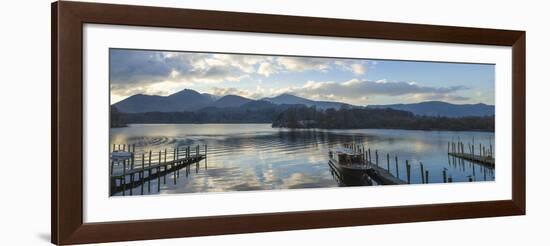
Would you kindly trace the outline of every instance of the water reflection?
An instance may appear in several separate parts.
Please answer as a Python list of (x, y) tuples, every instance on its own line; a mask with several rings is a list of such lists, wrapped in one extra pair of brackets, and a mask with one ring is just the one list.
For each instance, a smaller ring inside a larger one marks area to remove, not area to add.
[[(411, 183), (421, 183), (420, 162), (430, 173), (430, 183), (443, 183), (442, 169), (447, 167), (447, 175), (453, 178), (453, 182), (482, 181), (490, 181), (495, 179), (494, 170), (468, 161), (455, 159), (447, 155), (447, 141), (459, 136), (463, 139), (475, 138), (476, 142), (487, 144), (494, 138), (494, 133), (472, 132), (446, 132), (391, 130), (300, 130), (274, 129), (268, 124), (147, 124), (111, 129), (110, 140), (111, 144), (116, 143), (136, 144), (136, 152), (152, 150), (172, 149), (176, 146), (208, 145), (208, 155), (207, 162), (201, 161), (197, 166), (193, 166), (194, 170), (179, 177), (176, 184), (172, 182), (161, 183), (161, 193), (219, 192), (226, 191), (259, 190), (330, 187), (353, 185), (377, 185), (370, 179), (353, 179), (337, 173), (328, 164), (328, 150), (344, 143), (355, 142), (373, 150), (378, 149), (380, 156), (380, 165), (386, 168), (388, 154), (390, 158), (389, 171), (395, 176), (406, 177), (405, 159), (411, 164)], [(395, 165), (395, 154), (399, 158), (398, 169)]]

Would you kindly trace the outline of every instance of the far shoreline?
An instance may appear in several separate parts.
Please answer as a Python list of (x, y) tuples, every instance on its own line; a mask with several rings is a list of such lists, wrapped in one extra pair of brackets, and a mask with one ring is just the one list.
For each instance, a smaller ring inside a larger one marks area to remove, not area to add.
[[(270, 128), (274, 129), (297, 130), (359, 130), (390, 130), (413, 131), (436, 132), (474, 132), (495, 133), (495, 131), (479, 129), (458, 130), (448, 129), (417, 129), (395, 128), (297, 128), (279, 127), (275, 127), (271, 126)], [(244, 123), (241, 122), (237, 123), (232, 122), (226, 123), (214, 122), (210, 123), (206, 122), (207, 123), (129, 123), (122, 127), (110, 127), (110, 129), (122, 129), (127, 128), (133, 125), (272, 125), (272, 123), (260, 123), (256, 122)]]

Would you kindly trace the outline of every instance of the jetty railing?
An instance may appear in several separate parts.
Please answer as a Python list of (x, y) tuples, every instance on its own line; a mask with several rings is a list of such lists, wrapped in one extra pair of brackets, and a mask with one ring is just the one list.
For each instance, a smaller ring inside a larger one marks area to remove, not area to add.
[[(173, 173), (173, 182), (177, 185), (177, 180), (180, 176), (180, 169), (186, 168), (186, 174), (189, 175), (189, 168), (191, 164), (199, 164), (200, 161), (206, 159), (207, 155), (207, 145), (204, 146), (201, 154), (201, 146), (197, 145), (193, 148), (190, 146), (170, 148), (166, 148), (156, 151), (149, 150), (149, 151), (136, 152), (135, 144), (129, 145), (124, 144), (122, 145), (113, 145), (109, 166), (110, 180), (109, 178), (110, 196), (120, 192), (125, 196), (128, 190), (129, 195), (133, 195), (133, 189), (141, 186), (140, 193), (143, 196), (145, 187), (147, 187), (147, 193), (151, 194), (151, 181), (157, 180), (157, 192), (160, 192), (161, 180), (166, 184), (166, 176)], [(115, 156), (122, 153), (127, 154), (124, 158), (116, 157)], [(205, 161), (205, 169), (207, 165)]]

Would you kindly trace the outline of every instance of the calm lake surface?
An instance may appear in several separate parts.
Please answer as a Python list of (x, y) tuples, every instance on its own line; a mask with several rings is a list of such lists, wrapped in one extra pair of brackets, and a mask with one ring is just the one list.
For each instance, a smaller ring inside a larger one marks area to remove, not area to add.
[[(161, 183), (161, 193), (185, 193), (285, 189), (345, 186), (328, 164), (328, 148), (338, 147), (345, 143), (357, 143), (371, 149), (374, 163), (374, 150), (378, 149), (380, 166), (387, 167), (386, 153), (390, 154), (390, 172), (396, 176), (395, 155), (399, 160), (399, 178), (406, 180), (405, 159), (411, 164), (411, 183), (421, 183), (420, 161), (424, 166), (424, 170), (429, 170), (429, 183), (443, 183), (443, 170), (447, 169), (447, 177), (452, 177), (453, 182), (467, 182), (470, 176), (474, 181), (494, 181), (494, 169), (457, 159), (449, 158), (447, 154), (447, 143), (458, 138), (465, 143), (474, 140), (476, 145), (482, 144), (487, 147), (494, 142), (494, 132), (463, 132), (366, 129), (356, 130), (330, 130), (312, 129), (296, 130), (272, 128), (270, 124), (135, 124), (124, 128), (114, 128), (110, 130), (110, 144), (136, 144), (136, 152), (149, 151), (157, 152), (166, 148), (170, 150), (178, 146), (193, 146), (200, 144), (202, 154), (204, 144), (208, 144), (208, 157), (197, 166), (192, 164), (191, 172), (187, 175), (183, 170), (175, 185), (171, 182)], [(152, 181), (153, 191), (157, 191), (156, 182)], [(134, 189), (136, 195), (139, 187)]]

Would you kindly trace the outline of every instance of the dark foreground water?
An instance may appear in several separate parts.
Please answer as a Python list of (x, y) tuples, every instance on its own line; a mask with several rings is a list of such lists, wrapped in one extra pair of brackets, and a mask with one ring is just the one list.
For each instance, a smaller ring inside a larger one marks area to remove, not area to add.
[[(110, 144), (136, 144), (136, 152), (153, 150), (153, 152), (180, 146), (208, 144), (208, 158), (197, 166), (193, 164), (192, 171), (187, 175), (183, 170), (175, 185), (171, 182), (161, 183), (161, 193), (184, 193), (308, 188), (344, 186), (347, 184), (328, 166), (328, 148), (337, 147), (344, 143), (359, 143), (371, 149), (374, 163), (374, 150), (378, 149), (380, 165), (386, 168), (386, 154), (390, 153), (390, 172), (396, 176), (395, 155), (399, 158), (399, 178), (406, 180), (405, 159), (411, 164), (411, 183), (421, 183), (420, 162), (424, 164), (424, 169), (429, 171), (429, 183), (443, 183), (443, 169), (447, 170), (447, 177), (452, 177), (453, 182), (464, 182), (471, 178), (475, 181), (494, 181), (494, 169), (448, 157), (447, 152), (447, 142), (459, 139), (465, 142), (475, 141), (476, 145), (482, 144), (488, 147), (490, 143), (494, 144), (494, 133), (478, 132), (425, 131), (368, 129), (360, 130), (321, 130), (317, 129), (295, 130), (271, 128), (270, 124), (152, 124), (140, 125), (136, 124), (125, 128), (110, 129)], [(156, 181), (152, 181), (151, 193), (157, 193)], [(139, 187), (134, 189), (134, 194), (138, 194)]]

